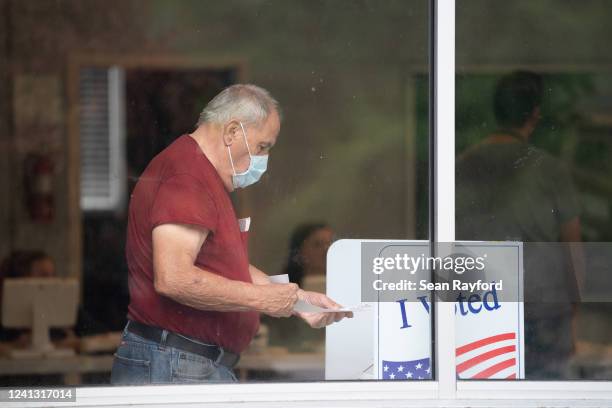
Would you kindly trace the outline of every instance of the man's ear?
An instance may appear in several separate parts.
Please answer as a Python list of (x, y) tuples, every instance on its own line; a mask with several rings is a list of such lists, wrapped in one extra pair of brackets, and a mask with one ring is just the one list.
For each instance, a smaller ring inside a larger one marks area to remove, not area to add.
[(236, 139), (240, 137), (240, 131), (241, 131), (239, 122), (236, 120), (231, 120), (224, 125), (223, 130), (223, 139), (225, 146), (230, 146)]

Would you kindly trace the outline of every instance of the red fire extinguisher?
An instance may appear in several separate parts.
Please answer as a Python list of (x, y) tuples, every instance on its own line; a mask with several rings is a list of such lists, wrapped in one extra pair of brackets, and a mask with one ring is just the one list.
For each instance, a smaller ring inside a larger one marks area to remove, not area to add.
[(31, 220), (39, 222), (49, 222), (53, 220), (55, 211), (54, 204), (53, 184), (54, 164), (51, 158), (45, 154), (31, 154), (26, 157), (25, 164), (24, 178), (27, 209)]

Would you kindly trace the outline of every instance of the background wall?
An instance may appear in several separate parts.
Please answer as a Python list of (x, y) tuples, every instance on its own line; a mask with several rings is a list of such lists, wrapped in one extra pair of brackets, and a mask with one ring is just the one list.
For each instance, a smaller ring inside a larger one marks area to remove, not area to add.
[[(69, 187), (67, 129), (68, 102), (66, 97), (68, 62), (73, 55), (172, 56), (245, 61), (247, 80), (267, 88), (282, 102), (285, 118), (279, 142), (272, 155), (270, 169), (261, 184), (244, 194), (253, 223), (251, 249), (253, 261), (271, 273), (278, 273), (285, 260), (287, 240), (292, 228), (301, 221), (323, 220), (329, 222), (341, 237), (396, 238), (424, 238), (427, 222), (425, 213), (416, 209), (426, 207), (426, 143), (426, 129), (421, 122), (426, 111), (414, 111), (428, 95), (421, 93), (421, 102), (414, 102), (415, 90), (426, 83), (427, 50), (427, 1), (284, 1), (280, 0), (224, 1), (30, 1), (0, 0), (2, 19), (0, 26), (0, 74), (3, 78), (0, 105), (0, 257), (13, 248), (43, 248), (53, 255), (61, 271), (76, 271), (75, 248), (68, 236), (80, 219), (69, 211)], [(608, 46), (612, 28), (607, 20), (610, 1), (576, 2), (562, 0), (516, 1), (497, 9), (487, 0), (459, 1), (457, 9), (457, 62), (459, 75), (492, 66), (501, 71), (519, 66), (530, 67), (553, 66), (558, 70), (605, 66), (612, 62), (612, 52)], [(22, 202), (22, 161), (27, 152), (49, 152), (57, 163), (54, 184), (57, 215), (50, 225), (30, 222)], [(185, 131), (191, 130), (192, 123), (185, 123)]]
[[(70, 57), (77, 54), (152, 55), (192, 56), (216, 61), (230, 59), (245, 61), (247, 80), (269, 89), (283, 105), (285, 120), (278, 146), (274, 149), (269, 172), (261, 185), (246, 194), (253, 223), (253, 234), (260, 237), (251, 244), (254, 261), (276, 274), (284, 261), (289, 232), (300, 221), (325, 220), (342, 236), (414, 237), (414, 193), (406, 194), (405, 187), (415, 171), (405, 165), (412, 136), (406, 130), (415, 121), (407, 117), (405, 109), (406, 82), (411, 80), (411, 72), (426, 67), (426, 1), (406, 2), (229, 1), (223, 2), (110, 1), (23, 2), (2, 0), (12, 27), (9, 38), (12, 73), (14, 116), (26, 106), (30, 110), (6, 137), (19, 146), (19, 153), (11, 155), (12, 180), (19, 180), (19, 164), (26, 151), (49, 151), (58, 163), (56, 182), (57, 217), (49, 226), (29, 223), (20, 203), (19, 187), (1, 183), (10, 199), (5, 205), (15, 207), (5, 221), (14, 218), (17, 229), (7, 237), (14, 247), (41, 247), (53, 254), (62, 270), (70, 268), (72, 249), (66, 245), (70, 224), (66, 201), (69, 176), (66, 165), (67, 64)], [(185, 123), (185, 131), (190, 131), (193, 123)]]

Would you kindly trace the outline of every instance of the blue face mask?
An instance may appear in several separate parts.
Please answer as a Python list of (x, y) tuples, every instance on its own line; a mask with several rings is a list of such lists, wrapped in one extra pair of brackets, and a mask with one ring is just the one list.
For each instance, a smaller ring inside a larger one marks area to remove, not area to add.
[(233, 173), (232, 180), (234, 188), (244, 188), (257, 182), (261, 177), (267, 168), (268, 155), (252, 156), (250, 150), (247, 139), (245, 130), (243, 124), (239, 122), (242, 129), (245, 142), (250, 160), (249, 168), (242, 173), (236, 173), (231, 153), (230, 147), (227, 146)]

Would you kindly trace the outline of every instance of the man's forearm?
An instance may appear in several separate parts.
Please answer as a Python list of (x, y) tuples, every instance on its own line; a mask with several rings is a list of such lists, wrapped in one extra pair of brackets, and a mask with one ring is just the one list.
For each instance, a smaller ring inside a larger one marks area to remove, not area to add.
[(252, 311), (266, 312), (268, 305), (266, 301), (268, 297), (261, 286), (241, 281), (231, 280), (194, 266), (189, 270), (179, 274), (175, 274), (176, 278), (172, 281), (166, 283), (160, 293), (178, 302), (200, 310), (231, 311)]
[(297, 297), (297, 285), (290, 284), (276, 285), (261, 285), (229, 279), (194, 266), (198, 254), (205, 241), (209, 231), (176, 224), (162, 224), (153, 229), (153, 267), (154, 271), (153, 282), (156, 292), (180, 303), (199, 310), (230, 311), (246, 311), (250, 310), (264, 313), (274, 316), (291, 316)]

